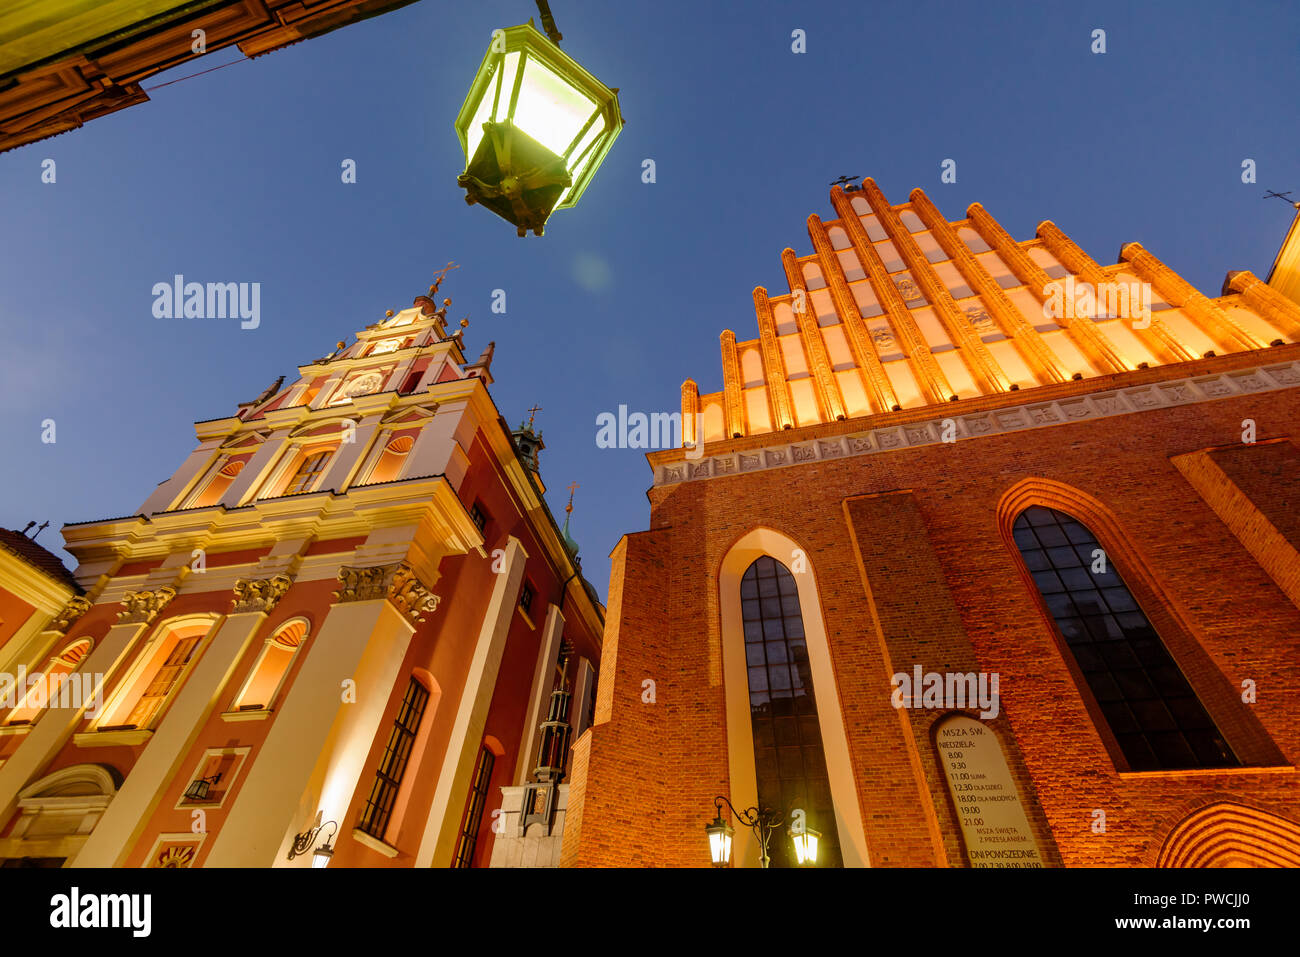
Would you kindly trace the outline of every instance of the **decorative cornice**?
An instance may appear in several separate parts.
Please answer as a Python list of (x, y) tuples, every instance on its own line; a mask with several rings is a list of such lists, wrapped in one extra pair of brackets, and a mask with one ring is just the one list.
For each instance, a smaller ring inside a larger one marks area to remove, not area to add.
[(402, 561), (396, 563), (366, 567), (342, 566), (336, 576), (343, 586), (333, 596), (340, 603), (388, 598), (400, 612), (414, 623), (424, 622), (424, 615), (436, 611), (440, 598), (429, 590), (417, 577), (408, 562)]
[(78, 596), (70, 599), (63, 609), (55, 616), (50, 625), (48, 630), (56, 631), (65, 634), (73, 624), (93, 607), (93, 603), (85, 598)]
[(267, 579), (237, 579), (233, 588), (235, 597), (232, 603), (231, 614), (257, 612), (268, 613), (272, 610), (291, 585), (291, 579), (284, 575), (277, 575)]
[(956, 441), (1136, 413), (1158, 408), (1187, 405), (1242, 395), (1300, 387), (1300, 361), (1100, 391), (964, 414), (954, 411), (951, 415), (826, 438), (811, 437), (806, 440), (708, 456), (697, 461), (669, 462), (655, 467), (655, 487), (712, 478), (942, 443), (945, 431)]
[(151, 623), (156, 616), (177, 594), (176, 590), (168, 585), (153, 591), (126, 592), (120, 601), (126, 610), (118, 613), (118, 623)]

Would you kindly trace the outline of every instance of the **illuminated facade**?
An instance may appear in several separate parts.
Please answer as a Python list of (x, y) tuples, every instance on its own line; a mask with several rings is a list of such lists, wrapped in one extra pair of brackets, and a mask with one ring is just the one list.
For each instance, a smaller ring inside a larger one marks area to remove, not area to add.
[(489, 397), (491, 345), (473, 362), (462, 353), (463, 328), (449, 335), (433, 287), (412, 306), (373, 325), (230, 416), (196, 424), (199, 446), (132, 516), (64, 527), (65, 546), (79, 560), (74, 576), (18, 532), (0, 540), (0, 671), (29, 678), (0, 712), (0, 857), (7, 866), (310, 866), (317, 850), (332, 849), (331, 866), (487, 866), (502, 827), (501, 788), (534, 784), (543, 724), (561, 673), (567, 708), (558, 720), (581, 728), (591, 707), (604, 611), (580, 572), (576, 546), (547, 511), (537, 462), (542, 439), (527, 425), (511, 431)]
[[(834, 220), (807, 219), (812, 254), (782, 253), (788, 292), (753, 291), (758, 338), (721, 333), (722, 390), (703, 394), (691, 379), (681, 387), (685, 449), (653, 452), (650, 529), (625, 536), (614, 551), (602, 671), (593, 726), (576, 740), (562, 863), (574, 866), (707, 866), (715, 797), (797, 813), (822, 836), (821, 865), (1010, 867), (1300, 864), (1300, 648), (1300, 530), (1295, 490), (1300, 487), (1300, 304), (1247, 271), (1230, 273), (1220, 296), (1204, 296), (1138, 243), (1123, 245), (1117, 264), (1101, 266), (1050, 221), (1029, 241), (1015, 241), (978, 203), (950, 222), (920, 189), (896, 206), (872, 182), (831, 192)], [(756, 866), (754, 835), (737, 821), (732, 866)], [(789, 836), (774, 838), (773, 865), (790, 863)]]
[(142, 84), (151, 76), (208, 53), (236, 45), (245, 56), (254, 57), (406, 5), (414, 0), (256, 0), (42, 0), (38, 3), (14, 3), (0, 10), (0, 152), (79, 128), (88, 121), (149, 100)]

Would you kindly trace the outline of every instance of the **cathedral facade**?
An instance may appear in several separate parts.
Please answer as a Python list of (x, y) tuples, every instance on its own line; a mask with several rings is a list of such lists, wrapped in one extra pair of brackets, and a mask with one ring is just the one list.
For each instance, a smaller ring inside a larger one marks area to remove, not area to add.
[[(65, 546), (79, 561), (73, 574), (27, 535), (9, 531), (0, 537), (0, 853), (4, 866), (147, 867), (244, 866), (488, 866), (498, 834), (513, 836), (525, 798), (535, 831), (563, 827), (563, 769), (571, 721), (580, 731), (591, 710), (602, 632), (602, 607), (580, 572), (576, 546), (547, 510), (538, 459), (543, 442), (530, 423), (509, 429), (490, 397), (492, 346), (472, 362), (462, 352), (463, 327), (450, 334), (434, 286), (408, 310), (392, 313), (227, 417), (196, 423), (198, 446), (132, 516), (64, 526)], [(516, 840), (516, 853), (550, 865), (560, 852), (555, 839)]]
[(1115, 265), (1102, 266), (1049, 221), (1028, 241), (1015, 241), (979, 203), (949, 222), (920, 189), (896, 206), (872, 182), (831, 192), (832, 220), (808, 217), (811, 254), (782, 253), (788, 293), (754, 289), (757, 338), (721, 333), (722, 391), (703, 395), (691, 379), (681, 387), (686, 449), (651, 452), (650, 528), (626, 535), (615, 548), (594, 724), (576, 741), (561, 862), (571, 866), (709, 866), (714, 815), (734, 830), (730, 866), (758, 866), (761, 840), (739, 817), (749, 809), (772, 812), (771, 864), (793, 864), (792, 831), (819, 834), (818, 866), (1300, 866), (1300, 522), (1300, 304), (1247, 271), (1230, 273), (1220, 296), (1203, 295), (1138, 243), (1125, 244)]

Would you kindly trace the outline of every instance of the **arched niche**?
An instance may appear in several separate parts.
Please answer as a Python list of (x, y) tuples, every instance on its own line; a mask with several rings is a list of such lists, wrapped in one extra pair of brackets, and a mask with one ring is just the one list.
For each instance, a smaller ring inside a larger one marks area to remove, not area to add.
[(79, 764), (60, 769), (33, 782), (19, 793), (17, 816), (8, 836), (0, 840), (0, 859), (70, 860), (80, 850), (118, 790), (121, 778), (114, 768), (100, 764)]
[[(820, 600), (815, 572), (805, 550), (789, 537), (770, 528), (757, 528), (742, 536), (725, 555), (719, 567), (718, 580), (730, 790), (730, 800), (739, 810), (757, 804), (757, 788), (741, 600), (741, 578), (759, 557), (770, 556), (785, 565), (794, 575), (797, 587), (827, 769), (844, 867), (870, 866), (858, 794)], [(759, 849), (751, 830), (739, 825), (734, 838), (733, 862), (737, 866), (758, 867)], [(783, 831), (772, 839), (788, 839)]]

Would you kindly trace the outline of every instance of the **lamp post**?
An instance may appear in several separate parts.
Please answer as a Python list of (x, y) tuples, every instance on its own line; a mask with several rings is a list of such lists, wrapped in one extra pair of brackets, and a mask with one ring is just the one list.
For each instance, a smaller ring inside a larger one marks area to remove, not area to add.
[[(724, 803), (739, 821), (754, 830), (759, 842), (761, 867), (768, 868), (770, 863), (769, 848), (772, 833), (783, 824), (787, 816), (786, 812), (767, 808), (749, 807), (742, 812), (737, 810), (725, 796), (716, 796), (715, 801), (716, 819), (705, 827), (708, 836), (712, 863), (716, 867), (727, 867), (730, 862), (734, 831), (723, 817), (721, 812)], [(808, 828), (803, 822), (802, 816), (797, 816), (792, 832), (798, 864), (816, 864), (819, 833)]]
[(529, 23), (496, 31), (454, 124), (467, 161), (457, 183), (466, 190), (467, 204), (480, 204), (515, 225), (521, 238), (530, 229), (540, 237), (553, 210), (575, 206), (623, 127), (616, 90), (605, 86), (559, 48), (560, 38), (546, 0), (537, 0), (546, 36)]
[[(334, 850), (330, 840), (337, 837), (338, 825), (334, 820), (322, 823), (322, 812), (318, 811), (313, 825), (295, 836), (293, 844), (287, 855), (287, 860), (292, 860), (312, 849), (313, 857), (312, 868), (325, 868), (331, 860)], [(333, 828), (331, 835), (318, 847), (313, 849), (316, 839), (327, 826)]]

